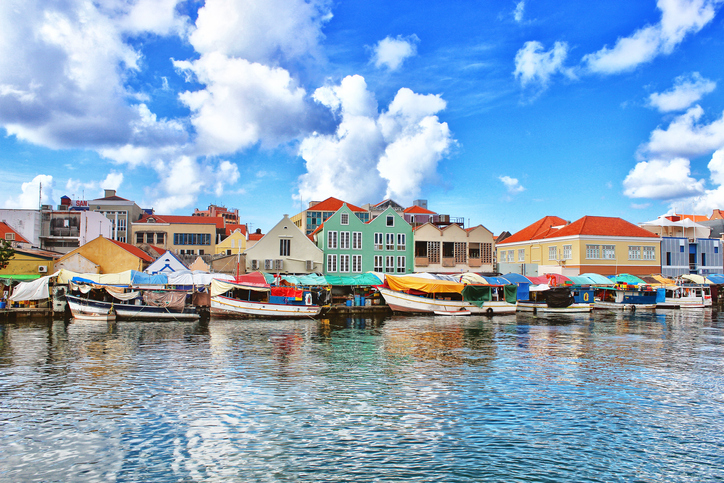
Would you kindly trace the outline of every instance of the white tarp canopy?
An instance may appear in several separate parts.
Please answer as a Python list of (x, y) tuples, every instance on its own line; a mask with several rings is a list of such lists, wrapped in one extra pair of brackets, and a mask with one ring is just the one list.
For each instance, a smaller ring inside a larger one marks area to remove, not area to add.
[(235, 288), (241, 288), (249, 290), (265, 292), (269, 292), (271, 290), (268, 286), (266, 287), (257, 286), (241, 284), (237, 284), (221, 280), (213, 279), (210, 283), (210, 293), (211, 297), (223, 294)]
[(211, 284), (212, 280), (228, 280), (233, 281), (234, 277), (231, 275), (219, 273), (211, 273), (200, 271), (183, 270), (167, 274), (169, 285), (198, 286), (202, 285), (206, 286)]
[(132, 285), (132, 270), (125, 271), (120, 273), (110, 274), (85, 274), (73, 272), (69, 270), (61, 269), (58, 276), (58, 282), (62, 284), (66, 284), (76, 277), (91, 281), (95, 283), (109, 285)]
[(48, 284), (51, 278), (56, 277), (59, 272), (55, 272), (54, 274), (48, 275), (29, 282), (21, 282), (15, 287), (12, 294), (8, 299), (13, 302), (18, 301), (43, 300), (49, 298), (49, 293)]
[(697, 223), (687, 217), (679, 221), (673, 221), (663, 216), (661, 216), (654, 220), (642, 223), (638, 226), (644, 227), (645, 226), (651, 227), (652, 226), (661, 227), (661, 235), (674, 237), (678, 236), (682, 237), (703, 238), (708, 238), (711, 232), (711, 228)]

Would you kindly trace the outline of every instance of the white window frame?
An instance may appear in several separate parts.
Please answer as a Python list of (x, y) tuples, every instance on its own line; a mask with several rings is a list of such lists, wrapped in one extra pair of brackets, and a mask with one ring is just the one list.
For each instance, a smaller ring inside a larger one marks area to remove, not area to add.
[(505, 250), (500, 250), (500, 258), (499, 262), (502, 263), (507, 263), (507, 251)]
[(588, 245), (587, 243), (586, 248), (586, 259), (600, 259), (600, 245)]
[(395, 234), (393, 233), (386, 233), (386, 235), (385, 240), (386, 238), (385, 248), (386, 250), (391, 251), (395, 250)]
[(395, 269), (395, 259), (394, 255), (388, 255), (386, 256), (385, 257), (385, 273), (394, 273)]
[(397, 256), (397, 261), (396, 272), (399, 273), (405, 273), (406, 269), (406, 257), (404, 256)]
[(558, 260), (558, 251), (557, 246), (550, 246), (549, 249), (548, 259), (551, 260)]
[(350, 255), (346, 254), (341, 254), (339, 257), (339, 272), (343, 272), (347, 273), (350, 272)]
[(394, 219), (395, 218), (394, 215), (387, 215), (386, 218), (386, 226), (389, 227), (393, 227), (395, 226)]
[(337, 255), (335, 254), (328, 254), (327, 257), (327, 273), (336, 273), (337, 271)]
[(603, 245), (602, 248), (602, 258), (605, 259), (613, 260), (616, 258), (615, 251), (615, 245)]
[(374, 258), (374, 271), (379, 272), (384, 272), (384, 257), (381, 255), (375, 255)]
[(338, 232), (336, 231), (329, 231), (327, 234), (327, 248), (330, 249), (337, 249), (338, 247)]
[(564, 260), (568, 260), (572, 259), (572, 245), (563, 245), (563, 249), (562, 258)]
[(362, 255), (352, 255), (352, 272), (355, 273), (361, 273), (362, 271)]
[(348, 250), (350, 247), (350, 232), (348, 231), (343, 231), (339, 232), (339, 248), (344, 250)]
[(340, 224), (343, 225), (349, 225), (349, 214), (347, 213), (341, 213), (340, 216)]
[(525, 260), (525, 249), (518, 249), (518, 261), (520, 262), (524, 262)]
[(405, 251), (406, 249), (406, 234), (404, 233), (398, 233), (397, 236), (397, 250), (400, 251)]
[(642, 254), (643, 260), (652, 261), (656, 260), (656, 252), (655, 247), (651, 246), (643, 246), (642, 249)]
[(352, 249), (355, 250), (361, 250), (362, 248), (362, 232), (352, 232)]
[(633, 246), (628, 246), (628, 254), (629, 260), (642, 260), (641, 246), (639, 245), (635, 245)]
[[(280, 238), (280, 251), (279, 255), (282, 256), (291, 256), (291, 239), (289, 238)], [(233, 247), (233, 239), (232, 241), (232, 249)]]
[(378, 251), (380, 251), (384, 249), (384, 234), (380, 232), (375, 232), (374, 235), (374, 249)]

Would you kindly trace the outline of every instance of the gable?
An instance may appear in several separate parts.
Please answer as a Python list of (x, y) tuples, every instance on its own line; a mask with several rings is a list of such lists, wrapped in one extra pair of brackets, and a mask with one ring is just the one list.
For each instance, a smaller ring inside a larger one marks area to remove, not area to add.
[(152, 263), (145, 271), (147, 274), (172, 273), (177, 271), (188, 270), (188, 267), (170, 251), (167, 251)]
[[(412, 232), (412, 227), (401, 215), (392, 208), (388, 208), (374, 219), (367, 223), (376, 231), (385, 231), (383, 230), (399, 232)], [(391, 226), (387, 224), (389, 217), (392, 217), (393, 223)]]

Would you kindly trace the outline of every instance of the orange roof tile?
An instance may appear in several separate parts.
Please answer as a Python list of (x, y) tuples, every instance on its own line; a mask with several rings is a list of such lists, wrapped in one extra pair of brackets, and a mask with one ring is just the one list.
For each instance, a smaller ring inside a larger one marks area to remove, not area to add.
[(241, 235), (242, 233), (245, 237), (247, 234), (247, 226), (243, 224), (233, 224), (227, 223), (225, 229), (225, 233), (227, 236), (237, 229), (240, 229)]
[(264, 235), (265, 234), (257, 233), (253, 233), (248, 235), (248, 240), (251, 241), (257, 241), (261, 239)]
[(559, 237), (581, 235), (628, 237), (643, 237), (658, 238), (658, 235), (651, 232), (618, 217), (586, 216), (558, 230), (553, 233), (549, 233), (545, 238), (554, 237)]
[(6, 223), (4, 222), (0, 222), (0, 239), (5, 240), (5, 235), (8, 233), (12, 233), (15, 235), (13, 241), (20, 243), (31, 243), (21, 235), (15, 230)]
[(150, 262), (154, 261), (152, 257), (138, 247), (126, 243), (111, 239), (107, 239), (110, 241), (120, 247), (124, 249), (135, 256), (145, 261)]
[(187, 216), (147, 214), (145, 214), (135, 223), (149, 223), (148, 218), (153, 218), (156, 222), (174, 224), (214, 224), (217, 229), (224, 229), (224, 220), (220, 217)]
[(512, 235), (499, 243), (499, 245), (524, 241), (528, 241), (539, 238), (543, 235), (549, 232), (551, 226), (558, 226), (567, 224), (566, 220), (556, 216), (546, 216)]
[(438, 213), (436, 213), (416, 205), (407, 208), (403, 211), (404, 213), (423, 214), (431, 214), (433, 215)]
[(333, 197), (331, 197), (307, 209), (307, 211), (322, 211), (335, 212), (345, 204), (346, 204), (351, 211), (356, 212), (364, 212), (368, 211), (361, 208)]

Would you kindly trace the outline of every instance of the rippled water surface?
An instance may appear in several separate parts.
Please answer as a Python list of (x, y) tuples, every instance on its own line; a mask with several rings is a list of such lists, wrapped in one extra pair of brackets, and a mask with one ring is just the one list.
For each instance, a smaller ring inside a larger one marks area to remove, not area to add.
[(724, 314), (708, 311), (671, 311), (652, 314), (597, 313), (577, 316), (401, 317), (294, 322), (212, 320), (208, 322), (0, 322), (0, 481), (576, 481), (700, 482), (724, 480)]

